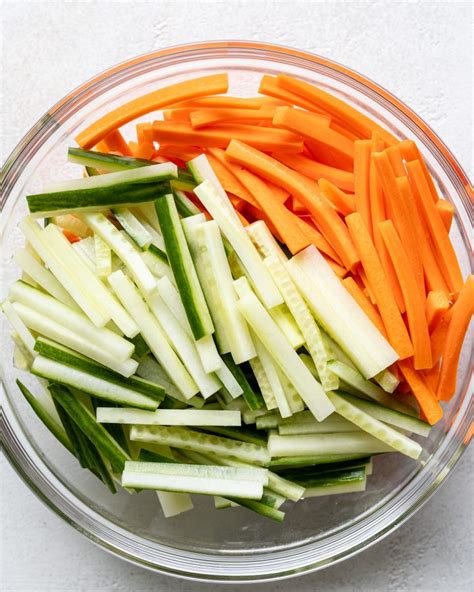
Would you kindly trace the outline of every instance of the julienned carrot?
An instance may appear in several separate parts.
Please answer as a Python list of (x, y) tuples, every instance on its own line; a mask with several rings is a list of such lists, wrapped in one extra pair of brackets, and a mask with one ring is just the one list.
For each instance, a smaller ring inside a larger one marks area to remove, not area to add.
[(381, 333), (385, 337), (387, 337), (384, 325), (380, 315), (376, 308), (372, 303), (369, 298), (365, 296), (365, 295), (353, 278), (349, 276), (343, 279), (342, 283), (354, 299), (359, 305), (368, 317)]
[(222, 124), (199, 130), (194, 130), (191, 125), (185, 122), (175, 122), (155, 121), (153, 124), (142, 128), (145, 139), (167, 144), (197, 145), (204, 147), (215, 147), (226, 148), (232, 138), (241, 140), (261, 150), (269, 152), (277, 151), (300, 152), (303, 147), (303, 143), (298, 136), (289, 132), (273, 128), (239, 124)]
[(369, 177), (371, 154), (372, 140), (359, 140), (354, 143), (354, 187), (356, 211), (360, 213), (368, 229), (371, 229), (370, 195), (369, 188)]
[(284, 154), (276, 153), (272, 155), (282, 163), (312, 179), (318, 181), (323, 178), (329, 181), (344, 191), (354, 193), (354, 173), (333, 167), (317, 162), (303, 154)]
[(371, 289), (371, 287), (363, 267), (358, 269), (358, 276), (360, 280), (360, 285), (363, 292), (365, 294), (372, 304), (376, 305), (376, 300), (374, 294)]
[(430, 369), (422, 372), (423, 379), (425, 383), (431, 391), (435, 393), (438, 385), (440, 372), (440, 366), (438, 362)]
[(298, 95), (308, 101), (316, 107), (336, 118), (339, 122), (343, 122), (346, 127), (362, 137), (367, 139), (371, 138), (372, 132), (376, 130), (388, 145), (392, 145), (398, 141), (388, 132), (377, 124), (371, 119), (344, 101), (306, 82), (287, 75), (281, 74), (277, 76), (277, 83), (282, 88)]
[(323, 194), (335, 207), (338, 212), (344, 216), (348, 215), (356, 210), (356, 201), (354, 195), (350, 195), (344, 192), (336, 186), (326, 179), (322, 178), (319, 182), (319, 186)]
[(275, 112), (276, 107), (267, 106), (259, 109), (217, 109), (194, 110), (190, 112), (189, 118), (193, 128), (197, 129), (218, 123), (244, 120), (249, 123), (254, 122), (271, 121)]
[[(379, 153), (375, 153), (373, 157), (378, 175), (383, 188), (386, 207), (391, 209), (392, 215), (392, 220), (404, 246), (405, 246), (408, 257), (407, 262), (412, 267), (420, 294), (424, 296), (423, 270), (415, 233), (414, 221), (410, 217), (407, 204), (407, 196), (401, 194), (400, 185), (391, 165), (387, 151)], [(405, 177), (405, 185), (408, 183)]]
[(409, 217), (414, 229), (414, 234), (418, 248), (419, 255), (421, 259), (423, 269), (423, 273), (428, 291), (448, 291), (447, 285), (439, 268), (433, 252), (433, 247), (427, 230), (424, 224), (417, 206), (415, 200), (410, 184), (405, 177), (399, 177), (397, 181), (398, 188), (404, 202), (407, 207)]
[(158, 150), (158, 154), (165, 156), (171, 159), (177, 159), (183, 162), (186, 162), (202, 154), (203, 150), (196, 146), (182, 146), (170, 145), (162, 144)]
[(441, 368), (437, 392), (438, 399), (445, 401), (449, 401), (455, 393), (458, 364), (464, 338), (474, 313), (474, 276), (470, 275), (462, 288), (457, 299), (452, 308), (452, 316), (442, 354), (442, 359)]
[(454, 215), (454, 206), (448, 201), (443, 199), (439, 199), (435, 205), (439, 213), (443, 223), (448, 233), (449, 233)]
[(223, 159), (224, 151), (221, 149), (211, 148), (207, 150), (207, 156), (214, 171), (225, 191), (235, 195), (254, 206), (258, 208), (258, 203), (242, 184), (235, 174)]
[(294, 105), (308, 110), (309, 111), (323, 113), (324, 111), (319, 109), (311, 102), (292, 92), (282, 88), (278, 83), (277, 78), (268, 75), (264, 75), (261, 80), (259, 88), (259, 93), (269, 96), (282, 101), (289, 105)]
[(305, 219), (297, 217), (296, 223), (299, 225), (300, 231), (306, 235), (310, 241), (310, 243), (317, 247), (322, 253), (325, 256), (329, 257), (334, 263), (333, 269), (336, 270), (337, 274), (343, 276), (348, 272), (342, 266), (342, 262), (337, 253), (322, 234), (315, 227), (311, 222)]
[(142, 159), (151, 160), (156, 152), (156, 150), (152, 142), (129, 142), (129, 147), (132, 153), (133, 157)]
[(407, 168), (409, 173), (410, 181), (416, 201), (422, 214), (434, 245), (435, 251), (440, 268), (445, 280), (452, 291), (456, 293), (460, 291), (463, 285), (463, 280), (462, 275), (456, 255), (438, 210), (433, 201), (428, 184), (424, 175), (422, 166), (420, 160), (407, 162)]
[(302, 233), (297, 222), (298, 218), (293, 214), (282, 204), (277, 202), (274, 198), (271, 190), (263, 180), (245, 169), (239, 171), (239, 180), (253, 197), (262, 211), (264, 212), (278, 232), (284, 244), (286, 244), (291, 253), (295, 254), (312, 244), (306, 234)]
[(404, 164), (402, 155), (398, 145), (390, 147), (386, 149), (386, 153), (388, 157), (394, 172), (397, 177), (406, 176), (406, 172)]
[(91, 148), (113, 131), (125, 124), (141, 116), (174, 103), (191, 99), (202, 96), (228, 92), (228, 74), (215, 74), (203, 77), (178, 83), (152, 92), (135, 99), (109, 112), (84, 130), (76, 138), (77, 143), (83, 148), (87, 149)]
[(427, 296), (426, 303), (426, 317), (428, 324), (428, 328), (431, 333), (437, 325), (444, 314), (449, 310), (450, 304), (449, 298), (446, 292), (440, 291), (430, 291)]
[(271, 105), (281, 105), (287, 103), (274, 98), (264, 97), (236, 97), (227, 95), (225, 96), (207, 96), (174, 104), (168, 106), (169, 110), (180, 109), (184, 108), (191, 109), (217, 108), (248, 109), (258, 109), (264, 106)]
[(300, 174), (293, 171), (273, 158), (237, 140), (232, 140), (226, 151), (228, 157), (268, 180), (285, 188), (303, 204), (311, 214), (317, 226), (339, 256), (346, 268), (350, 270), (356, 267), (359, 260), (344, 223), (330, 204), (318, 195), (309, 193), (307, 186), (303, 181)]
[(62, 229), (63, 234), (71, 244), (78, 242), (82, 239), (71, 231), (67, 229)]
[(407, 264), (408, 256), (391, 220), (378, 223), (381, 234), (393, 263), (405, 301), (409, 330), (414, 351), (414, 368), (418, 370), (432, 368), (432, 361), (430, 339), (425, 311), (424, 300), (417, 285), (417, 279), (411, 266)]
[(452, 316), (452, 306), (440, 319), (438, 323), (430, 335), (431, 348), (432, 354), (433, 364), (437, 363), (440, 359), (443, 352), (445, 342), (446, 342), (447, 335)]
[(330, 124), (330, 128), (354, 142), (355, 141), (360, 139), (360, 136), (347, 129), (342, 125), (333, 120), (331, 120)]
[(429, 187), (432, 198), (435, 203), (439, 200), (439, 197), (432, 178), (429, 172), (425, 162), (417, 145), (411, 140), (405, 140), (397, 144), (400, 152), (405, 161), (419, 160), (427, 183)]
[(410, 360), (403, 360), (398, 362), (398, 366), (402, 373), (406, 381), (409, 385), (427, 421), (432, 425), (441, 419), (443, 412), (442, 408), (433, 392), (424, 381), (420, 373), (415, 370)]
[(107, 152), (116, 152), (122, 155), (127, 156), (133, 156), (132, 152), (129, 147), (127, 143), (118, 129), (116, 129), (105, 137), (104, 136), (103, 142), (107, 148)]
[[(305, 139), (305, 146), (314, 160), (335, 168), (339, 168), (348, 172), (353, 172), (353, 160), (349, 160), (345, 157), (341, 158), (339, 154), (335, 151), (328, 149), (328, 147), (322, 143), (316, 142), (309, 139)], [(329, 132), (335, 133), (330, 127)]]
[[(230, 192), (226, 191), (227, 194), (234, 208), (240, 212), (242, 212), (245, 207), (247, 203), (246, 201), (237, 196), (230, 193)], [(215, 168), (214, 171), (215, 173)]]
[(292, 197), (290, 197), (287, 201), (285, 205), (294, 213), (301, 217), (302, 216), (309, 216), (309, 212), (307, 210), (296, 198)]
[(369, 233), (361, 215), (356, 212), (346, 217), (346, 221), (349, 231), (376, 300), (377, 306), (382, 318), (390, 342), (400, 357), (404, 359), (413, 355), (413, 348), (407, 331), (391, 290), (388, 284), (387, 279)]
[(278, 107), (273, 118), (273, 126), (282, 128), (300, 135), (307, 140), (311, 142), (311, 146), (316, 147), (324, 153), (325, 162), (331, 161), (338, 164), (342, 169), (353, 168), (354, 146), (354, 142), (329, 127), (330, 120), (327, 116), (319, 114), (307, 112), (289, 107)]

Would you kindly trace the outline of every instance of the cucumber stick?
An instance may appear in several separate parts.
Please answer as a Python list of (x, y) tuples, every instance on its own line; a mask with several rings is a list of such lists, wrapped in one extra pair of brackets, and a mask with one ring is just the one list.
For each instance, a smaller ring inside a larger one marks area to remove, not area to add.
[(427, 423), (417, 418), (383, 406), (377, 403), (364, 400), (346, 393), (338, 393), (338, 395), (351, 404), (378, 420), (385, 423), (407, 431), (413, 433), (420, 435), (424, 437), (428, 437), (432, 427)]
[(1, 304), (1, 308), (12, 328), (16, 337), (15, 341), (21, 343), (23, 349), (28, 355), (30, 359), (34, 358), (37, 355), (34, 349), (35, 345), (35, 339), (32, 334), (19, 315), (10, 301), (6, 300)]
[(59, 385), (53, 384), (49, 388), (53, 397), (77, 425), (80, 429), (97, 448), (111, 463), (114, 472), (121, 472), (125, 464), (130, 458), (128, 454), (123, 450), (104, 428), (96, 421), (94, 416), (90, 410), (66, 388)]
[(157, 496), (165, 518), (173, 517), (180, 514), (193, 509), (194, 508), (191, 497), (186, 493), (182, 493), (162, 491), (157, 491)]
[(213, 333), (214, 329), (205, 298), (196, 272), (172, 194), (156, 199), (155, 206), (171, 268), (195, 339), (197, 340)]
[(227, 332), (222, 311), (223, 304), (219, 297), (218, 287), (219, 283), (214, 275), (209, 252), (204, 243), (204, 236), (198, 232), (200, 226), (206, 219), (203, 213), (183, 219), (182, 222), (183, 227), (199, 280), (202, 287), (215, 329), (214, 333), (219, 350), (222, 354), (230, 352), (230, 345), (227, 336)]
[(361, 394), (367, 397), (385, 407), (394, 409), (407, 414), (413, 414), (413, 410), (401, 403), (394, 397), (389, 395), (379, 386), (374, 384), (370, 381), (365, 379), (357, 370), (340, 361), (333, 360), (328, 363), (331, 371), (337, 375), (341, 381), (341, 390), (344, 391), (346, 386), (356, 394)]
[(261, 361), (258, 357), (254, 357), (249, 363), (251, 367), (265, 403), (265, 405), (268, 410), (277, 409), (278, 405), (275, 397), (269, 380), (267, 376), (263, 365)]
[(74, 308), (77, 306), (75, 302), (54, 275), (39, 262), (27, 248), (20, 248), (15, 252), (14, 259), (17, 264), (44, 290), (60, 301), (69, 306)]
[(303, 346), (306, 342), (286, 304), (284, 303), (269, 310), (270, 315), (275, 322), (286, 337), (291, 346), (296, 350)]
[(178, 388), (185, 399), (189, 399), (199, 391), (197, 386), (170, 345), (158, 321), (145, 303), (131, 280), (120, 271), (116, 271), (109, 276), (108, 280), (126, 310), (131, 314), (138, 326), (141, 334), (151, 351), (167, 374), (170, 379)]
[(172, 182), (173, 192), (178, 212), (182, 218), (185, 218), (196, 215), (201, 213), (201, 211), (186, 195), (183, 191), (192, 192), (196, 184), (192, 176), (188, 173), (179, 171), (178, 180)]
[(110, 247), (99, 235), (95, 234), (94, 238), (95, 269), (98, 276), (102, 278), (108, 276), (112, 271), (112, 252)]
[(121, 260), (130, 272), (134, 280), (145, 295), (156, 290), (156, 280), (141, 258), (139, 253), (112, 223), (101, 213), (93, 213), (91, 214), (83, 214), (83, 218), (92, 229), (96, 233), (100, 236), (103, 241), (107, 243), (114, 252)]
[(47, 187), (48, 193), (68, 191), (79, 191), (87, 189), (111, 188), (117, 190), (126, 185), (135, 185), (161, 182), (177, 178), (178, 174), (176, 165), (170, 162), (165, 162), (146, 167), (140, 167), (127, 170), (117, 171), (112, 173), (90, 177), (84, 177), (72, 180), (62, 181)]
[(20, 303), (30, 308), (54, 321), (63, 325), (72, 331), (76, 332), (86, 339), (109, 352), (119, 361), (124, 361), (132, 355), (134, 349), (132, 344), (107, 328), (98, 328), (81, 313), (56, 300), (52, 297), (18, 280), (10, 287), (9, 296), (12, 301)]
[(41, 403), (21, 381), (17, 379), (16, 384), (38, 417), (53, 435), (73, 454), (76, 454), (68, 436), (62, 425), (55, 419)]
[(122, 227), (132, 240), (142, 249), (146, 249), (152, 244), (152, 237), (150, 233), (140, 221), (128, 208), (120, 207), (122, 208), (113, 208), (112, 210), (115, 217), (119, 222)]
[(179, 426), (241, 426), (240, 411), (186, 409), (178, 410), (161, 409), (153, 412), (141, 411), (142, 410), (113, 407), (100, 407), (96, 409), (98, 423), (108, 423), (150, 425)]
[(129, 358), (123, 361), (119, 361), (111, 354), (103, 349), (103, 346), (92, 342), (78, 333), (71, 331), (58, 322), (54, 321), (38, 312), (19, 302), (14, 302), (12, 306), (25, 325), (30, 329), (38, 333), (78, 352), (94, 360), (107, 366), (122, 375), (127, 377), (134, 373), (137, 367), (137, 362)]
[(231, 495), (249, 499), (259, 500), (263, 494), (263, 483), (245, 478), (251, 470), (211, 466), (162, 463), (127, 462), (122, 477), (122, 485), (128, 487), (138, 487), (146, 489), (156, 489), (160, 490), (225, 496)]
[(261, 300), (268, 309), (283, 303), (283, 299), (270, 274), (264, 265), (255, 247), (240, 222), (236, 224), (229, 216), (227, 211), (221, 204), (221, 199), (211, 181), (207, 180), (196, 187), (194, 191), (219, 226), (221, 231), (235, 251), (250, 277), (256, 289)]
[(239, 365), (235, 364), (231, 355), (226, 353), (223, 357), (226, 366), (233, 376), (235, 380), (241, 388), (243, 398), (247, 406), (251, 410), (257, 410), (264, 407), (264, 400), (260, 393), (254, 391), (247, 378)]
[[(280, 368), (292, 383), (303, 400), (319, 422), (334, 411), (334, 407), (327, 397), (321, 386), (314, 378), (274, 322), (264, 307), (253, 293), (244, 291), (242, 296), (238, 302), (239, 309), (247, 321)], [(244, 285), (245, 280), (241, 278), (235, 282), (237, 290)]]
[(361, 429), (383, 442), (392, 448), (414, 459), (418, 459), (422, 451), (421, 445), (407, 437), (391, 427), (383, 423), (353, 404), (343, 397), (333, 392), (329, 392), (328, 396), (332, 402), (336, 409), (337, 413), (341, 415), (356, 425)]
[(228, 456), (251, 463), (263, 465), (270, 461), (270, 456), (266, 447), (193, 431), (178, 427), (171, 427), (155, 426), (151, 427), (139, 426), (132, 426), (130, 437), (133, 440), (147, 442), (166, 444), (173, 447), (186, 449), (206, 453), (212, 452), (221, 456)]
[(310, 246), (296, 255), (288, 262), (287, 267), (293, 280), (302, 294), (316, 318), (321, 325), (346, 353), (366, 378), (371, 378), (395, 362), (399, 357), (390, 345), (371, 322), (346, 290), (328, 264), (314, 246)]
[[(97, 327), (103, 327), (111, 318), (110, 310), (105, 309), (104, 304), (98, 301), (95, 293), (90, 290), (99, 280), (83, 262), (67, 240), (54, 224), (49, 224), (43, 231), (36, 222), (27, 216), (20, 222), (20, 227), (26, 238), (53, 274), (77, 304)], [(106, 287), (102, 286), (99, 292)]]
[(154, 250), (150, 248), (146, 251), (139, 254), (143, 262), (153, 275), (157, 278), (161, 278), (165, 277), (169, 279), (174, 284), (174, 277), (171, 269), (168, 263), (168, 261)]
[(167, 306), (158, 293), (154, 293), (146, 298), (148, 305), (163, 329), (170, 343), (197, 385), (203, 397), (206, 398), (217, 392), (221, 387), (221, 383), (214, 375), (206, 373), (198, 353), (197, 348), (192, 336), (188, 335), (171, 311)]
[(366, 456), (373, 454), (385, 452), (394, 452), (393, 448), (369, 434), (361, 431), (356, 432), (282, 436), (274, 434), (270, 434), (268, 444), (268, 448), (272, 457), (308, 456), (311, 457), (327, 455), (331, 456), (336, 455), (341, 455), (362, 454)]
[[(168, 277), (164, 277), (157, 281), (157, 289), (159, 294), (181, 326), (189, 336), (194, 337), (187, 317), (186, 312), (176, 287), (172, 284)], [(213, 372), (223, 368), (223, 362), (219, 355), (212, 335), (208, 335), (194, 342), (203, 366), (207, 373)]]
[(68, 366), (81, 370), (102, 379), (150, 397), (158, 401), (162, 401), (165, 396), (165, 389), (160, 385), (136, 376), (131, 376), (126, 378), (104, 366), (96, 363), (92, 360), (67, 348), (45, 338), (38, 337), (35, 344), (35, 351), (39, 354), (47, 358)]
[[(154, 200), (159, 196), (171, 191), (169, 182), (149, 182), (136, 184), (126, 184), (122, 185), (75, 189), (60, 189), (56, 187), (54, 192), (38, 194), (27, 196), (28, 205), (32, 216), (44, 218), (56, 217), (70, 213), (78, 214), (97, 212), (111, 207), (128, 206)], [(85, 177), (84, 181), (89, 180), (102, 179), (110, 175), (99, 175), (91, 177)]]
[(287, 305), (303, 335), (306, 346), (316, 366), (321, 383), (325, 390), (334, 390), (338, 388), (339, 382), (337, 378), (328, 368), (328, 355), (322, 337), (321, 332), (304, 300), (294, 285), (284, 265), (276, 255), (269, 256), (264, 261), (284, 298)]
[(95, 397), (127, 406), (136, 407), (147, 410), (155, 410), (158, 406), (159, 402), (152, 398), (125, 387), (92, 375), (82, 370), (65, 365), (40, 355), (34, 359), (31, 369), (32, 373), (48, 380), (81, 390)]
[(202, 235), (204, 246), (207, 250), (209, 259), (217, 290), (216, 296), (219, 300), (221, 305), (220, 310), (230, 348), (230, 352), (236, 364), (240, 364), (249, 360), (256, 356), (255, 348), (251, 338), (247, 324), (237, 307), (237, 296), (233, 284), (233, 280), (218, 225), (214, 220), (204, 223), (198, 227), (198, 235)]

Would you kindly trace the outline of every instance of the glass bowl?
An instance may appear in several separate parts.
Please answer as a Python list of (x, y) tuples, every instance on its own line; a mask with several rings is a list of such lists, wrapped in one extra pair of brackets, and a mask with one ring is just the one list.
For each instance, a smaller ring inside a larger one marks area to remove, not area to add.
[[(31, 489), (62, 518), (100, 546), (129, 561), (163, 573), (200, 580), (236, 582), (273, 580), (316, 570), (343, 559), (371, 545), (410, 517), (433, 493), (452, 470), (463, 451), (472, 416), (472, 385), (469, 373), (472, 336), (465, 340), (456, 395), (446, 408), (444, 418), (423, 443), (430, 457), (423, 466), (401, 456), (378, 456), (366, 492), (311, 499), (288, 507), (284, 524), (275, 523), (243, 509), (214, 511), (212, 499), (195, 499), (195, 510), (170, 519), (163, 518), (154, 491), (132, 496), (123, 491), (113, 497), (100, 482), (81, 468), (35, 417), (13, 383), (18, 373), (12, 366), (12, 345), (3, 318), (1, 339), (4, 393), (1, 426), (4, 448), (11, 463)], [(443, 196), (457, 207), (452, 235), (464, 273), (469, 273), (469, 185), (465, 174), (448, 149), (416, 114), (382, 88), (353, 71), (318, 56), (279, 46), (242, 42), (218, 42), (170, 48), (139, 57), (106, 71), (75, 90), (47, 112), (21, 141), (7, 161), (4, 172), (4, 191), (2, 197), (2, 299), (19, 272), (12, 260), (12, 253), (23, 240), (17, 224), (26, 211), (25, 193), (39, 191), (43, 185), (54, 180), (77, 176), (77, 166), (66, 162), (66, 150), (80, 130), (113, 107), (152, 90), (186, 79), (221, 71), (230, 72), (230, 93), (248, 96), (256, 94), (261, 74), (287, 73), (320, 85), (361, 109), (400, 138), (415, 138)]]

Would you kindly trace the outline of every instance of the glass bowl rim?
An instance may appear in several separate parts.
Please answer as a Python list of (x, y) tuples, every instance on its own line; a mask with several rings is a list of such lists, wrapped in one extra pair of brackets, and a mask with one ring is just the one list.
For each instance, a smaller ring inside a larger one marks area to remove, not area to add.
[[(290, 563), (295, 550), (303, 551), (304, 542), (283, 551), (262, 553), (257, 557), (268, 566), (267, 573), (252, 574), (251, 567), (245, 563), (233, 565), (235, 572), (229, 575), (217, 568), (222, 560), (228, 562), (243, 555), (217, 555), (193, 553), (184, 550), (174, 559), (172, 548), (162, 545), (160, 562), (142, 557), (133, 549), (133, 539), (125, 545), (127, 537), (120, 533), (116, 523), (112, 528), (96, 523), (76, 506), (70, 498), (57, 490), (26, 454), (5, 411), (8, 404), (2, 383), (2, 399), (7, 405), (2, 404), (0, 423), (3, 445), (9, 462), (32, 491), (58, 515), (102, 548), (130, 562), (162, 573), (196, 581), (231, 582), (259, 582), (282, 579), (318, 570), (352, 556), (383, 538), (399, 526), (424, 504), (444, 481), (461, 456), (467, 445), (464, 439), (468, 430), (462, 420), (472, 409), (472, 377), (466, 381), (460, 410), (435, 457), (445, 453), (445, 462), (437, 465), (437, 474), (426, 487), (427, 475), (424, 468), (404, 487), (417, 495), (407, 500), (407, 491), (400, 490), (397, 507), (388, 517), (383, 512), (385, 504), (381, 504), (378, 510), (358, 520), (346, 530), (352, 542), (322, 561), (311, 556), (311, 549), (304, 552), (305, 559), (296, 567)], [(182, 61), (193, 55), (195, 59), (222, 57), (250, 57), (269, 60), (284, 59), (307, 69), (312, 64), (336, 75), (344, 82), (351, 81), (366, 95), (372, 94), (383, 100), (398, 116), (402, 115), (415, 125), (430, 150), (438, 159), (456, 187), (463, 206), (467, 208), (472, 190), (466, 173), (447, 147), (432, 129), (405, 104), (379, 85), (355, 71), (333, 61), (308, 52), (273, 44), (248, 41), (214, 41), (203, 43), (193, 43), (170, 47), (144, 54), (125, 61), (104, 71), (73, 90), (57, 103), (29, 130), (7, 158), (2, 173), (5, 188), (1, 201), (2, 210), (10, 193), (26, 164), (27, 148), (39, 146), (65, 121), (89, 102), (106, 92), (127, 73), (130, 79), (144, 70), (145, 65), (175, 58)], [(357, 537), (353, 529), (377, 515), (377, 524), (365, 524), (364, 537)], [(204, 560), (208, 567), (207, 571), (195, 571)], [(61, 488), (61, 483), (51, 474), (52, 479)], [(257, 555), (252, 555), (251, 563), (256, 561)], [(215, 556), (215, 565), (208, 561)]]

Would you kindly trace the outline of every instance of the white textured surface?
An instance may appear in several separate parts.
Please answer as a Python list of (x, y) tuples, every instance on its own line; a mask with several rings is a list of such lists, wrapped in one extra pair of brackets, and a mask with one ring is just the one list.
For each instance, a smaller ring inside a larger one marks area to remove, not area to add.
[[(274, 42), (312, 51), (348, 65), (378, 82), (411, 106), (437, 131), (467, 171), (472, 176), (472, 5), (468, 2), (386, 2), (243, 1), (71, 2), (2, 2), (3, 81), (1, 161), (5, 158), (19, 139), (46, 110), (71, 89), (100, 71), (133, 55), (171, 45), (200, 40), (221, 39), (247, 39)], [(257, 592), (282, 592), (290, 588), (295, 592), (364, 590), (370, 592), (467, 592), (473, 589), (472, 564), (473, 522), (472, 485), (473, 455), (471, 450), (439, 493), (415, 517), (388, 538), (362, 554), (335, 567), (295, 580), (254, 587)], [(5, 592), (109, 592), (133, 591), (207, 592), (218, 588), (155, 575), (118, 560), (98, 549), (45, 508), (21, 482), (2, 457), (1, 468), (1, 557), (0, 588)], [(225, 590), (243, 590), (232, 586)]]

